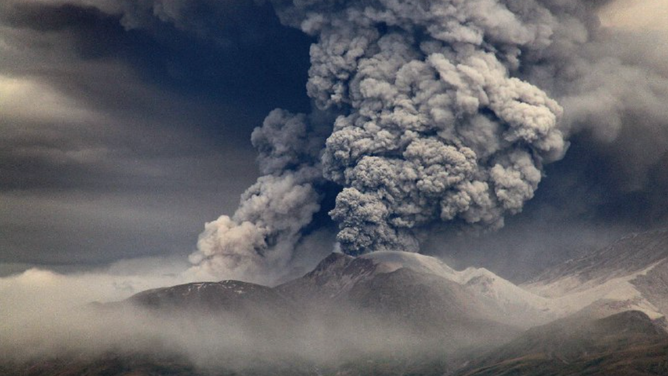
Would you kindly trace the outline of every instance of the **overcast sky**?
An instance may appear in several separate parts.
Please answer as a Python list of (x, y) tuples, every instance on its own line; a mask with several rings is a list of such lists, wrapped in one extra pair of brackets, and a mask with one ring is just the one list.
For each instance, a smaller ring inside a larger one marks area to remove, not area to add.
[[(4, 0), (0, 6), (0, 266), (0, 274), (23, 269), (29, 264), (78, 267), (104, 264), (127, 258), (165, 255), (188, 256), (193, 250), (205, 222), (235, 211), (241, 193), (258, 178), (250, 135), (272, 109), (280, 107), (297, 112), (309, 112), (310, 103), (305, 91), (311, 39), (297, 30), (281, 26), (270, 5), (240, 0), (216, 7), (194, 6), (176, 18), (168, 0), (159, 12), (143, 6), (148, 2), (89, 0)], [(497, 246), (500, 259), (521, 249), (531, 251), (518, 253), (531, 260), (537, 254), (565, 255), (572, 252), (556, 248), (598, 242), (626, 231), (663, 226), (667, 218), (666, 193), (668, 182), (667, 123), (652, 136), (660, 146), (650, 146), (657, 152), (637, 176), (623, 169), (635, 168), (619, 150), (633, 154), (634, 148), (612, 142), (593, 151), (587, 135), (576, 137), (565, 159), (550, 166), (535, 199), (499, 233), (453, 247), (445, 256), (469, 261)], [(604, 26), (639, 34), (646, 43), (656, 43), (655, 65), (667, 72), (668, 0), (635, 1), (621, 0), (606, 7), (601, 14)], [(461, 256), (473, 244), (481, 250), (476, 257)]]
[(120, 15), (85, 6), (31, 1), (11, 1), (0, 4), (0, 227), (0, 263), (74, 264), (110, 262), (117, 258), (175, 253), (185, 255), (191, 253), (205, 222), (236, 208), (241, 192), (256, 179), (255, 154), (250, 144), (250, 133), (272, 109), (279, 106), (303, 111), (309, 105), (303, 88), (307, 77), (309, 40), (298, 31), (280, 26), (269, 6), (255, 7), (250, 4), (229, 8), (230, 14), (212, 15), (212, 22), (228, 22), (224, 27), (210, 29), (214, 36), (199, 36), (158, 20), (153, 25), (135, 29), (122, 24)]

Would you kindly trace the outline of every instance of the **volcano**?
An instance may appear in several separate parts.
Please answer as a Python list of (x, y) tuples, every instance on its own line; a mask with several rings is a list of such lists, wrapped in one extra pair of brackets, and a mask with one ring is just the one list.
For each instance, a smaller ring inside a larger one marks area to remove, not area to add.
[[(237, 281), (201, 282), (143, 291), (123, 301), (89, 306), (101, 320), (116, 319), (122, 324), (138, 321), (148, 326), (158, 324), (150, 352), (130, 346), (94, 355), (71, 353), (52, 359), (35, 359), (21, 363), (3, 362), (3, 375), (218, 375), (496, 375), (500, 374), (557, 375), (589, 374), (594, 375), (665, 375), (667, 342), (665, 308), (668, 304), (668, 230), (628, 235), (608, 246), (547, 270), (524, 285), (516, 285), (487, 269), (472, 267), (457, 271), (435, 257), (403, 252), (377, 252), (357, 257), (332, 252), (310, 272), (294, 280), (272, 287)], [(206, 352), (184, 353), (158, 334), (161, 328), (187, 334), (207, 345)]]

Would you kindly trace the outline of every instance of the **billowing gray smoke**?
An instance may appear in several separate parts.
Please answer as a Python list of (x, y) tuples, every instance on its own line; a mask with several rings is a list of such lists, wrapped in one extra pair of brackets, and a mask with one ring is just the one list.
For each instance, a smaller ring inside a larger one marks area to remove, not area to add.
[(419, 230), (436, 221), (451, 221), (489, 230), (503, 226), (504, 215), (520, 212), (541, 182), (543, 164), (562, 158), (567, 146), (559, 127), (563, 109), (541, 89), (517, 77), (523, 52), (547, 49), (560, 21), (551, 9), (537, 1), (393, 1), (276, 1), (275, 5), (282, 22), (317, 37), (318, 42), (312, 46), (308, 90), (318, 109), (339, 115), (324, 143), (305, 116), (274, 111), (253, 135), (253, 142), (260, 152), (259, 163), (264, 176), (243, 195), (239, 209), (232, 218), (224, 216), (208, 225), (191, 260), (218, 274), (249, 273), (288, 262), (304, 228), (320, 208), (318, 187), (326, 179), (342, 187), (330, 216), (339, 224), (338, 242), (345, 253), (357, 254), (379, 250), (419, 251)]
[[(621, 166), (634, 166), (634, 172), (622, 171), (621, 176), (644, 175), (668, 150), (668, 113), (660, 103), (668, 99), (668, 72), (646, 46), (619, 48), (628, 37), (601, 28), (596, 14), (603, 2), (567, 0), (363, 0), (272, 0), (281, 21), (318, 39), (311, 47), (311, 64), (307, 89), (318, 113), (327, 113), (336, 121), (326, 122), (327, 116), (296, 116), (274, 111), (253, 135), (263, 176), (246, 192), (235, 215), (208, 224), (191, 261), (218, 276), (269, 279), (290, 262), (303, 237), (303, 230), (321, 208), (325, 181), (338, 186), (335, 208), (328, 213), (339, 226), (337, 239), (341, 249), (350, 255), (382, 250), (418, 251), (425, 229), (439, 223), (485, 231), (497, 229), (504, 225), (504, 216), (520, 212), (525, 202), (532, 198), (543, 176), (543, 165), (563, 158), (570, 136), (579, 132), (592, 133), (599, 144), (609, 144), (622, 159)], [(642, 176), (628, 180), (643, 184)]]
[[(208, 272), (215, 275), (223, 272), (227, 278), (245, 279), (252, 274), (257, 281), (260, 274), (275, 270), (281, 272), (290, 260), (295, 247), (301, 236), (301, 230), (311, 222), (313, 216), (319, 209), (322, 196), (317, 187), (324, 182), (319, 156), (326, 136), (322, 129), (308, 124), (320, 122), (314, 116), (294, 115), (284, 110), (274, 110), (267, 116), (262, 127), (257, 128), (252, 135), (252, 142), (259, 152), (258, 161), (262, 177), (243, 194), (239, 208), (232, 217), (224, 216), (207, 224), (198, 242), (198, 251), (190, 256), (191, 262), (202, 266)], [(277, 277), (266, 275), (262, 278), (268, 281)]]
[[(535, 192), (542, 179), (545, 165), (564, 156), (569, 138), (575, 146), (565, 161), (552, 167), (546, 210), (567, 221), (586, 212), (588, 218), (646, 218), (648, 223), (668, 220), (665, 171), (668, 167), (668, 43), (667, 33), (631, 32), (600, 26), (597, 14), (608, 0), (270, 0), (282, 23), (314, 37), (307, 90), (314, 104), (312, 114), (294, 114), (281, 110), (273, 111), (253, 135), (262, 177), (243, 195), (238, 211), (208, 224), (191, 259), (195, 272), (206, 271), (218, 278), (234, 278), (269, 283), (284, 275), (307, 252), (313, 258), (330, 250), (328, 226), (321, 226), (328, 213), (338, 227), (340, 249), (353, 255), (382, 249), (418, 251), (427, 233), (442, 225), (457, 229), (492, 230), (503, 226), (504, 217), (519, 212)], [(219, 46), (232, 46), (237, 39), (254, 45), (253, 32), (263, 32), (255, 13), (262, 0), (223, 1), (219, 0), (49, 0), (28, 3), (95, 8), (128, 28), (143, 28), (159, 35), (165, 22), (179, 30), (215, 40)], [(9, 0), (0, 5), (3, 9), (26, 4), (24, 0)], [(256, 20), (256, 29), (247, 26), (247, 17)]]

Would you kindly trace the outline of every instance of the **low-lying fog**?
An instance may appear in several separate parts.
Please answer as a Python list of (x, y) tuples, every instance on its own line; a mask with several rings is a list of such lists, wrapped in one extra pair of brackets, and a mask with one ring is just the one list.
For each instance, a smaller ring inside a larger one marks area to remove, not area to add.
[(205, 312), (189, 307), (179, 311), (151, 311), (126, 304), (91, 304), (91, 302), (113, 302), (122, 300), (142, 290), (186, 283), (193, 279), (182, 265), (172, 260), (151, 259), (116, 264), (106, 269), (76, 274), (59, 274), (48, 270), (33, 269), (0, 279), (0, 352), (5, 361), (29, 361), (58, 358), (92, 359), (106, 354), (175, 356), (202, 368), (221, 366), (229, 368), (296, 362), (300, 364), (331, 364), (354, 360), (362, 354), (388, 356), (414, 356), (433, 352), (448, 353), (486, 341), (478, 336), (469, 337), (465, 331), (453, 332), (447, 337), (416, 331), (386, 317), (343, 306), (301, 308), (288, 312), (272, 312), (260, 305), (239, 314), (221, 311)]

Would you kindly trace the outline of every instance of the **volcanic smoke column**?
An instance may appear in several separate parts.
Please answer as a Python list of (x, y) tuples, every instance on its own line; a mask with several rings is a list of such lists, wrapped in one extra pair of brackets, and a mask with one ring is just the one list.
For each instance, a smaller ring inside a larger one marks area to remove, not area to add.
[[(240, 279), (251, 279), (258, 282), (270, 282), (280, 277), (290, 260), (303, 228), (311, 222), (314, 214), (319, 211), (322, 197), (319, 187), (325, 182), (320, 165), (320, 154), (330, 127), (313, 127), (308, 116), (294, 115), (284, 110), (274, 110), (266, 118), (262, 127), (256, 128), (252, 135), (251, 141), (259, 153), (258, 162), (262, 176), (242, 195), (240, 205), (232, 217), (224, 215), (212, 222), (206, 224), (205, 231), (201, 234), (197, 246), (199, 250), (190, 256), (190, 261), (207, 272), (218, 277)], [(267, 275), (275, 270), (278, 275)], [(320, 123), (317, 118), (312, 123)]]
[(208, 224), (192, 260), (217, 270), (252, 268), (287, 263), (304, 227), (309, 224), (324, 194), (320, 189), (325, 179), (342, 187), (330, 216), (339, 224), (338, 240), (343, 251), (351, 255), (380, 250), (420, 251), (417, 236), (421, 228), (437, 221), (452, 221), (485, 229), (501, 228), (504, 215), (520, 212), (525, 201), (531, 199), (542, 177), (542, 164), (562, 158), (567, 146), (558, 125), (563, 109), (539, 88), (517, 78), (521, 53), (538, 53), (550, 45), (557, 17), (539, 1), (455, 0), (383, 0), (369, 1), (315, 0), (273, 0), (281, 21), (318, 38), (312, 49), (307, 91), (319, 110), (337, 115), (334, 124), (314, 126), (307, 116), (274, 111), (252, 137), (259, 150), (263, 176), (246, 193), (236, 214)]

